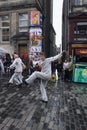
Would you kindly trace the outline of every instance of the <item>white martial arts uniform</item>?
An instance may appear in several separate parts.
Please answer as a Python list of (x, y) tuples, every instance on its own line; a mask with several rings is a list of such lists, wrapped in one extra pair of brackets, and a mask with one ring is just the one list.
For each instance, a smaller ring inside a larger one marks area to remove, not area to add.
[(0, 58), (0, 75), (1, 77), (3, 72), (4, 74), (4, 66), (2, 60)]
[(62, 53), (53, 57), (47, 58), (43, 61), (42, 62), (42, 68), (41, 72), (37, 71), (34, 72), (30, 77), (25, 80), (28, 84), (31, 84), (36, 78), (40, 78), (41, 80), (41, 82), (40, 87), (42, 100), (47, 101), (48, 101), (48, 98), (46, 93), (46, 89), (45, 88), (48, 82), (51, 78), (51, 62), (52, 62), (58, 59), (62, 56)]
[(16, 58), (10, 66), (10, 69), (14, 69), (15, 67), (15, 72), (14, 73), (9, 81), (9, 83), (15, 83), (17, 85), (21, 84), (22, 82), (23, 77), (22, 74), (24, 64), (20, 58)]

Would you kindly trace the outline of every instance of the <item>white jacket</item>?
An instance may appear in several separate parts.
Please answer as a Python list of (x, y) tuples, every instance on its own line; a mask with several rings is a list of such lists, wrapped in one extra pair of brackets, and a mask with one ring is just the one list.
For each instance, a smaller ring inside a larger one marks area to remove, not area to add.
[(10, 66), (10, 69), (15, 69), (15, 72), (22, 72), (23, 70), (23, 66), (24, 64), (20, 58), (16, 58)]
[(61, 58), (62, 54), (59, 54), (53, 57), (47, 58), (43, 61), (42, 62), (42, 68), (41, 72), (46, 73), (44, 74), (48, 75), (49, 78), (51, 75), (51, 62), (52, 62), (60, 58)]
[(63, 63), (63, 68), (64, 70), (68, 69), (69, 62), (64, 63), (66, 62)]
[(4, 72), (4, 66), (2, 60), (0, 58), (0, 67), (2, 72)]

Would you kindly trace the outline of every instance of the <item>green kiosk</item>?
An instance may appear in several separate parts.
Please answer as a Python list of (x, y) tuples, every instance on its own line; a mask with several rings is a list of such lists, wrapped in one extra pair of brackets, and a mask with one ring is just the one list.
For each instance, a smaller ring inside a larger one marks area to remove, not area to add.
[(73, 80), (72, 78), (73, 82), (83, 83), (87, 83), (87, 53), (80, 53), (83, 52), (87, 52), (85, 51), (80, 50), (77, 52), (80, 52), (75, 54), (77, 55), (74, 55), (73, 60)]

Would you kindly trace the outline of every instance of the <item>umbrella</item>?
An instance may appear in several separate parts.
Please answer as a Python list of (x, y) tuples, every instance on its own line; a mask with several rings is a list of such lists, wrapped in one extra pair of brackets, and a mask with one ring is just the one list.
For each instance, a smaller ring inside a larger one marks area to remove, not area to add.
[(4, 54), (8, 53), (8, 51), (0, 47), (0, 55), (6, 55)]

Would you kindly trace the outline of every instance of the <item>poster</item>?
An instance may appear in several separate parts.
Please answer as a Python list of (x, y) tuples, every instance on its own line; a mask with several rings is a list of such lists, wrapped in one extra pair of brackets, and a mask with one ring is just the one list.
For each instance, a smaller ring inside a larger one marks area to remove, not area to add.
[(32, 28), (34, 27), (30, 28), (30, 36), (31, 46), (42, 46), (42, 29), (38, 27)]
[(40, 25), (40, 12), (38, 11), (31, 11), (30, 16), (30, 24), (33, 26)]
[(34, 10), (30, 12), (30, 22), (29, 37), (31, 46), (30, 51), (30, 55), (29, 53), (30, 57), (35, 57), (35, 60), (39, 60), (40, 56), (39, 58), (39, 52), (43, 51), (42, 50), (42, 15), (39, 11), (35, 10)]
[(32, 46), (30, 52), (33, 53), (37, 52), (41, 52), (42, 50), (41, 46), (36, 46), (38, 47)]

